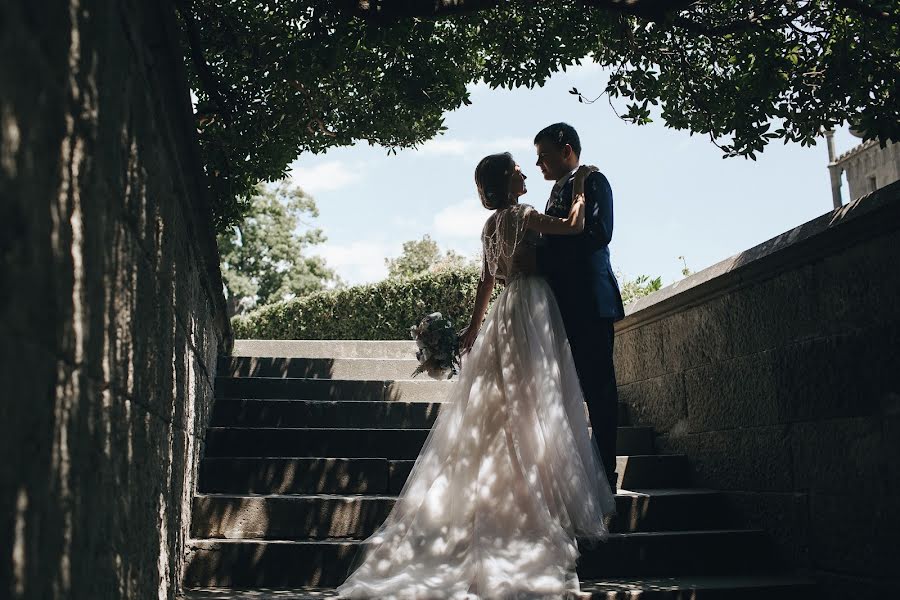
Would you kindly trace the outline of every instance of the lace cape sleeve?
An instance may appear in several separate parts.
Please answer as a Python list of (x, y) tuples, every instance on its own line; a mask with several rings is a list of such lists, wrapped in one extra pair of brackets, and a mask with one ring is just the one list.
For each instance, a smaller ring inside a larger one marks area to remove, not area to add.
[(528, 215), (535, 210), (532, 206), (525, 204), (519, 204), (495, 211), (486, 221), (482, 233), (483, 260), (481, 278), (484, 279), (488, 273), (493, 277), (505, 278), (515, 252), (525, 235)]

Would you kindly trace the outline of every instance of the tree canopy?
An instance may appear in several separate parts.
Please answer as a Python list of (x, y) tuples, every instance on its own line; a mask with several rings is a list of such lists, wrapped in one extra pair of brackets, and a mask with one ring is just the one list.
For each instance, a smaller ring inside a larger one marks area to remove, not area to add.
[(319, 256), (303, 256), (305, 248), (325, 242), (322, 230), (311, 226), (305, 219), (319, 216), (315, 201), (300, 189), (282, 182), (275, 186), (258, 185), (254, 187), (247, 212), (241, 224), (232, 226), (218, 238), (223, 278), (230, 315), (263, 305), (325, 289), (329, 283), (341, 284), (340, 280)]
[(655, 105), (666, 126), (709, 136), (727, 155), (754, 158), (772, 139), (811, 145), (823, 129), (849, 122), (868, 139), (900, 141), (900, 13), (895, 0), (635, 0), (629, 3), (610, 0), (408, 0), (404, 1), (300, 0), (179, 0), (191, 85), (198, 97), (197, 125), (207, 170), (216, 200), (216, 221), (220, 230), (242, 219), (256, 182), (279, 180), (297, 155), (365, 141), (392, 150), (415, 146), (444, 131), (443, 114), (469, 102), (467, 84), (482, 80), (492, 87), (541, 86), (552, 74), (588, 58), (609, 69), (609, 80), (588, 91), (572, 90), (571, 102), (606, 98), (622, 117), (639, 125), (650, 122)]
[(428, 272), (437, 272), (477, 267), (474, 262), (452, 250), (448, 250), (442, 254), (438, 244), (427, 234), (420, 240), (412, 240), (403, 243), (401, 255), (395, 258), (386, 258), (385, 263), (388, 268), (390, 278), (412, 277)]

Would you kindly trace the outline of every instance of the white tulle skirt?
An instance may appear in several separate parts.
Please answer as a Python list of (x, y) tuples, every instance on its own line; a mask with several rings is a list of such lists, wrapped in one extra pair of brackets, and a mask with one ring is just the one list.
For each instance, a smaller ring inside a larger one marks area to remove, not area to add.
[(391, 514), (377, 532), (365, 541), (355, 570), (338, 589), (342, 597), (393, 599), (484, 599), (565, 598), (580, 587), (575, 570), (578, 553), (575, 536), (597, 540), (609, 534), (604, 519), (615, 511), (615, 501), (589, 430), (581, 389), (557, 304), (544, 278), (524, 277), (512, 281), (495, 302), (434, 425)]

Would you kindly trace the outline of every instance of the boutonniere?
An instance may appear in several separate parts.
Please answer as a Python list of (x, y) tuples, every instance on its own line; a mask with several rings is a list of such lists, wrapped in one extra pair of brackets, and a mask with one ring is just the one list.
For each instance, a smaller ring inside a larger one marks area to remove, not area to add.
[(562, 194), (558, 194), (554, 200), (553, 200), (547, 210), (554, 210), (563, 209), (567, 211), (570, 209), (570, 202), (568, 202), (562, 198)]

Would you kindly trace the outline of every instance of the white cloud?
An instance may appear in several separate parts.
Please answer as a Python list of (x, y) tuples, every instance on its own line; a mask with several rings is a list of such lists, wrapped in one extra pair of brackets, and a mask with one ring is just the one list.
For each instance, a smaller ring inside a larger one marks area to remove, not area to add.
[(483, 225), (489, 214), (476, 198), (470, 198), (458, 203), (447, 206), (434, 215), (433, 228), (436, 235), (442, 237), (473, 239), (479, 239)]
[(384, 262), (386, 258), (394, 258), (402, 254), (402, 244), (406, 241), (418, 239), (427, 234), (437, 241), (442, 252), (453, 250), (467, 257), (474, 257), (480, 248), (480, 235), (483, 224), (489, 214), (474, 197), (445, 207), (433, 216), (431, 223), (425, 224), (402, 216), (392, 218), (391, 222), (396, 226), (401, 224), (407, 227), (406, 233), (400, 233), (395, 240), (361, 238), (347, 243), (335, 243), (330, 241), (310, 249), (310, 253), (322, 257), (330, 268), (334, 269), (343, 280), (352, 285), (376, 282), (387, 277), (388, 271)]
[(418, 152), (426, 154), (444, 155), (465, 156), (468, 152), (469, 144), (462, 140), (455, 140), (444, 137), (437, 137), (428, 141), (418, 148)]
[(489, 154), (510, 151), (518, 161), (530, 161), (534, 152), (533, 139), (529, 137), (510, 137), (491, 139), (464, 140), (441, 136), (430, 140), (418, 148), (418, 153), (427, 155), (463, 157), (476, 161)]
[(391, 227), (419, 230), (423, 229), (423, 223), (418, 219), (403, 214), (392, 216), (390, 220)]
[(399, 255), (402, 244), (362, 240), (345, 244), (326, 243), (315, 248), (310, 253), (323, 257), (329, 267), (334, 268), (342, 278), (350, 284), (370, 283), (381, 280), (387, 276), (387, 268), (383, 261), (386, 257)]
[(533, 141), (533, 137), (508, 137), (490, 141), (482, 141), (477, 147), (479, 157), (488, 154), (507, 151), (512, 153), (517, 160), (526, 164), (533, 161), (535, 151)]
[(362, 170), (358, 167), (342, 161), (328, 161), (309, 167), (296, 167), (291, 170), (290, 179), (297, 185), (305, 191), (314, 194), (318, 192), (336, 190), (358, 181), (363, 175)]

